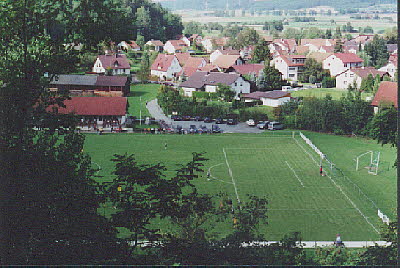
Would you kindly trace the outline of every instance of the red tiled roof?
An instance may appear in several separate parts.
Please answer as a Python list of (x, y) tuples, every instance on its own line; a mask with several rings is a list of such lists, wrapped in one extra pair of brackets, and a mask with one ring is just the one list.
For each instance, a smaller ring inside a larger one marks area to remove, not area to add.
[(214, 62), (214, 64), (221, 68), (227, 68), (231, 67), (236, 64), (236, 62), (240, 57), (240, 55), (220, 55)]
[(104, 69), (110, 68), (113, 69), (130, 69), (130, 65), (127, 59), (126, 55), (122, 54), (115, 54), (111, 55), (99, 55), (98, 57), (101, 62)]
[(58, 107), (58, 113), (62, 114), (66, 114), (73, 113), (79, 115), (90, 115), (113, 116), (122, 116), (126, 114), (127, 102), (127, 98), (123, 97), (73, 97), (69, 100), (65, 100), (64, 103), (65, 107), (51, 106), (46, 109), (49, 112), (53, 110), (53, 108)]
[(380, 106), (378, 105), (382, 102), (389, 102), (393, 103), (396, 108), (398, 108), (398, 97), (397, 99), (398, 93), (398, 86), (397, 82), (394, 82), (384, 81), (382, 82), (381, 82), (378, 90), (372, 102), (371, 101), (371, 105), (376, 106)]
[(139, 48), (140, 50), (140, 47), (135, 41), (131, 40), (126, 43), (133, 49), (138, 49)]
[(253, 73), (257, 73), (257, 74), (264, 69), (265, 66), (262, 64), (245, 64), (243, 65), (234, 65), (232, 66), (235, 71), (242, 75)]
[(213, 70), (217, 70), (218, 67), (214, 65), (210, 64), (207, 64), (203, 67), (199, 68), (199, 71), (209, 72)]
[(278, 57), (280, 57), (286, 62), (288, 66), (294, 67), (299, 66), (304, 66), (304, 63), (293, 63), (291, 59), (293, 58), (294, 59), (300, 59), (307, 58), (303, 55), (281, 55)]
[(172, 46), (174, 46), (175, 49), (178, 49), (182, 47), (187, 47), (187, 44), (182, 40), (168, 40), (166, 43), (170, 42)]
[(224, 50), (219, 50), (222, 54), (223, 55), (240, 55), (240, 52), (238, 50), (230, 49), (222, 49)]
[(179, 87), (201, 88), (206, 85), (216, 85), (219, 83), (225, 84), (226, 85), (230, 85), (236, 81), (240, 76), (240, 75), (232, 73), (227, 73), (213, 72), (209, 73), (205, 72), (195, 72), (193, 75), (188, 78), (188, 80), (180, 84)]
[(329, 41), (334, 46), (336, 42), (336, 40), (334, 39), (301, 39), (301, 45), (311, 44), (314, 45), (318, 47), (322, 46), (326, 46), (326, 42)]
[(170, 67), (172, 62), (175, 57), (175, 55), (159, 54), (158, 54), (156, 59), (153, 63), (150, 70), (167, 71), (169, 67)]
[(326, 53), (333, 53), (334, 51), (334, 46), (322, 46), (320, 47), (326, 51)]
[(356, 55), (357, 54), (351, 53), (335, 53), (332, 55), (334, 55), (338, 58), (344, 63), (361, 62), (365, 61)]
[(180, 65), (183, 66), (185, 65), (190, 56), (190, 53), (186, 52), (184, 53), (175, 53), (175, 57), (176, 56), (178, 60)]
[(359, 67), (355, 68), (351, 68), (340, 73), (335, 76), (337, 76), (349, 71), (353, 72), (354, 73), (358, 76), (362, 78), (366, 78), (370, 73), (374, 78), (377, 74), (381, 77), (388, 74), (387, 72), (380, 71), (376, 69), (373, 67)]
[(164, 44), (159, 40), (149, 40), (151, 41), (147, 41), (150, 42), (152, 45), (157, 46), (164, 46)]
[(202, 65), (203, 62), (207, 62), (206, 61), (204, 58), (200, 57), (189, 57), (186, 62), (186, 63), (185, 67), (198, 68), (199, 68), (201, 64)]

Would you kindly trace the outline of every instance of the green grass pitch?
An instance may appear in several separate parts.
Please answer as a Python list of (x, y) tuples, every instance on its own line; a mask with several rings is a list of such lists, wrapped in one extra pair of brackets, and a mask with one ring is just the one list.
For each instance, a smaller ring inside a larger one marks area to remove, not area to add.
[[(101, 167), (99, 180), (103, 181), (112, 180), (113, 164), (110, 160), (114, 154), (134, 153), (139, 163), (153, 163), (160, 162), (166, 165), (171, 175), (178, 165), (190, 161), (192, 152), (205, 152), (208, 159), (204, 166), (205, 172), (195, 182), (202, 193), (216, 194), (221, 191), (227, 193), (237, 205), (237, 199), (246, 200), (248, 194), (267, 197), (269, 202), (268, 211), (268, 223), (260, 228), (268, 240), (280, 240), (287, 232), (300, 231), (304, 240), (333, 240), (338, 232), (344, 240), (379, 240), (379, 235), (374, 229), (379, 230), (381, 223), (370, 203), (348, 186), (327, 176), (320, 177), (318, 165), (309, 156), (307, 146), (299, 137), (293, 139), (289, 131), (287, 136), (254, 134), (190, 135), (135, 135), (129, 134), (87, 135), (84, 151), (91, 155), (93, 162)], [(369, 175), (364, 172), (355, 172), (351, 170), (354, 165), (349, 161), (341, 162), (330, 157), (336, 164), (349, 173), (350, 178), (390, 217), (395, 208), (395, 171), (388, 167), (377, 176)], [(340, 159), (355, 157), (359, 152), (370, 150), (381, 149), (384, 162), (395, 158), (393, 148), (382, 147), (370, 141), (320, 134), (307, 133), (314, 142), (323, 152), (333, 156), (336, 146), (328, 146), (331, 144), (348, 142), (348, 154)], [(228, 220), (213, 227), (213, 231), (222, 236), (232, 230), (232, 224)], [(209, 169), (211, 174), (211, 180), (207, 180), (206, 173)], [(112, 213), (110, 208), (104, 208), (104, 214)], [(163, 148), (166, 141), (169, 148)], [(168, 229), (168, 225), (161, 228)]]

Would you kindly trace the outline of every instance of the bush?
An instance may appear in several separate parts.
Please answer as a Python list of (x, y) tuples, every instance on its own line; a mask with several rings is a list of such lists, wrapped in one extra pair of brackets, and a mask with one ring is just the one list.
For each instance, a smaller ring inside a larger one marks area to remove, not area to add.
[(194, 92), (193, 93), (193, 97), (199, 99), (216, 100), (218, 99), (218, 97), (216, 93), (200, 91), (196, 91)]
[(239, 111), (239, 121), (246, 121), (249, 119), (253, 119), (259, 121), (261, 121), (268, 120), (268, 116), (266, 113), (259, 111), (255, 110), (241, 109)]
[(322, 87), (327, 88), (332, 88), (336, 87), (336, 79), (333, 77), (324, 77), (322, 80)]
[(310, 75), (309, 78), (309, 83), (314, 84), (316, 83), (316, 77), (312, 75)]

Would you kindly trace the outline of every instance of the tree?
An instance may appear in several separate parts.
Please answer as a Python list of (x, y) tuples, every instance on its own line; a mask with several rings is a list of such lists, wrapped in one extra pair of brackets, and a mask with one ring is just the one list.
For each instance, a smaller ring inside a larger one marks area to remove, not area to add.
[(260, 62), (272, 60), (272, 56), (268, 47), (268, 45), (266, 41), (261, 41), (259, 42), (258, 42), (253, 51), (252, 56), (251, 62), (254, 63), (260, 63)]
[(368, 92), (372, 92), (374, 84), (374, 79), (372, 75), (370, 74), (365, 78), (363, 78), (361, 82), (360, 89), (362, 91)]
[(394, 28), (389, 28), (385, 30), (384, 34), (384, 38), (387, 42), (389, 44), (396, 44), (398, 39), (398, 32), (397, 27), (392, 27)]
[(235, 96), (236, 95), (235, 91), (233, 91), (230, 87), (230, 86), (223, 84), (219, 83), (218, 85), (217, 83), (217, 95), (224, 100), (228, 102), (231, 102)]
[(246, 28), (241, 31), (235, 36), (230, 41), (231, 45), (236, 49), (241, 49), (241, 48), (259, 43), (260, 39), (260, 37), (258, 33), (253, 29), (249, 28)]
[(279, 90), (285, 85), (287, 84), (287, 81), (286, 81), (282, 79), (282, 75), (278, 70), (271, 66), (269, 66), (269, 62), (268, 60), (265, 64), (264, 70), (263, 71), (257, 82), (257, 86), (260, 91)]
[(144, 53), (143, 53), (140, 65), (140, 68), (138, 72), (137, 76), (140, 81), (144, 82), (148, 80), (150, 76), (150, 59), (148, 51), (144, 51)]
[(389, 104), (382, 103), (378, 113), (373, 117), (370, 127), (370, 137), (374, 138), (379, 143), (383, 145), (385, 144), (389, 144), (392, 146), (396, 146), (397, 142), (397, 113), (396, 109)]
[[(71, 8), (66, 2), (44, 0), (42, 1), (4, 1), (0, 11), (1, 16), (0, 49), (1, 58), (0, 79), (4, 85), (0, 88), (0, 97), (9, 100), (0, 107), (2, 142), (4, 157), (0, 158), (2, 184), (1, 195), (7, 201), (0, 204), (2, 219), (0, 229), (1, 234), (0, 263), (5, 264), (35, 265), (52, 264), (83, 264), (88, 263), (105, 264), (110, 263), (122, 253), (123, 243), (118, 243), (115, 230), (107, 219), (97, 213), (98, 205), (104, 198), (100, 189), (93, 179), (93, 170), (90, 158), (83, 151), (84, 136), (75, 132), (76, 118), (70, 115), (60, 115), (56, 112), (46, 110), (51, 104), (61, 106), (66, 96), (53, 94), (47, 91), (49, 81), (55, 74), (64, 73), (74, 68), (74, 62), (69, 60), (74, 52), (62, 45), (72, 43), (75, 34), (80, 35), (80, 31), (66, 33), (62, 38), (52, 31), (50, 24), (74, 24), (64, 12), (69, 12)], [(86, 24), (81, 24), (84, 29), (95, 28), (88, 16)], [(49, 78), (44, 77), (45, 72), (49, 73)], [(40, 127), (35, 131), (34, 126)]]
[(201, 35), (202, 33), (202, 27), (200, 23), (191, 21), (184, 25), (184, 33), (190, 35), (197, 34)]
[(384, 39), (379, 37), (378, 35), (375, 35), (372, 41), (364, 46), (364, 49), (366, 53), (370, 58), (370, 65), (373, 66), (378, 69), (379, 68), (386, 64), (387, 60), (389, 57), (389, 52), (388, 54), (386, 43)]
[(342, 53), (343, 51), (343, 43), (341, 39), (337, 39), (336, 42), (334, 49), (334, 52), (337, 53)]
[(335, 32), (334, 37), (335, 39), (339, 39), (342, 38), (342, 34), (341, 31), (340, 26), (337, 26)]
[(323, 69), (322, 67), (322, 63), (317, 62), (316, 60), (312, 58), (308, 58), (305, 62), (303, 71), (299, 77), (299, 80), (306, 83), (309, 82), (311, 76), (315, 77), (315, 82), (321, 82), (323, 78), (329, 76), (329, 72)]

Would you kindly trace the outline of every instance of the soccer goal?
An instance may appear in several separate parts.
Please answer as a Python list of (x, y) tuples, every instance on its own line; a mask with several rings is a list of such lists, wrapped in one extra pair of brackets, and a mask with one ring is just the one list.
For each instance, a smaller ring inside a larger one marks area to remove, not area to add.
[(380, 152), (374, 151), (368, 151), (356, 157), (355, 162), (356, 160), (356, 171), (358, 171), (363, 168), (367, 169), (369, 174), (377, 175), (378, 174), (378, 170), (380, 157)]

